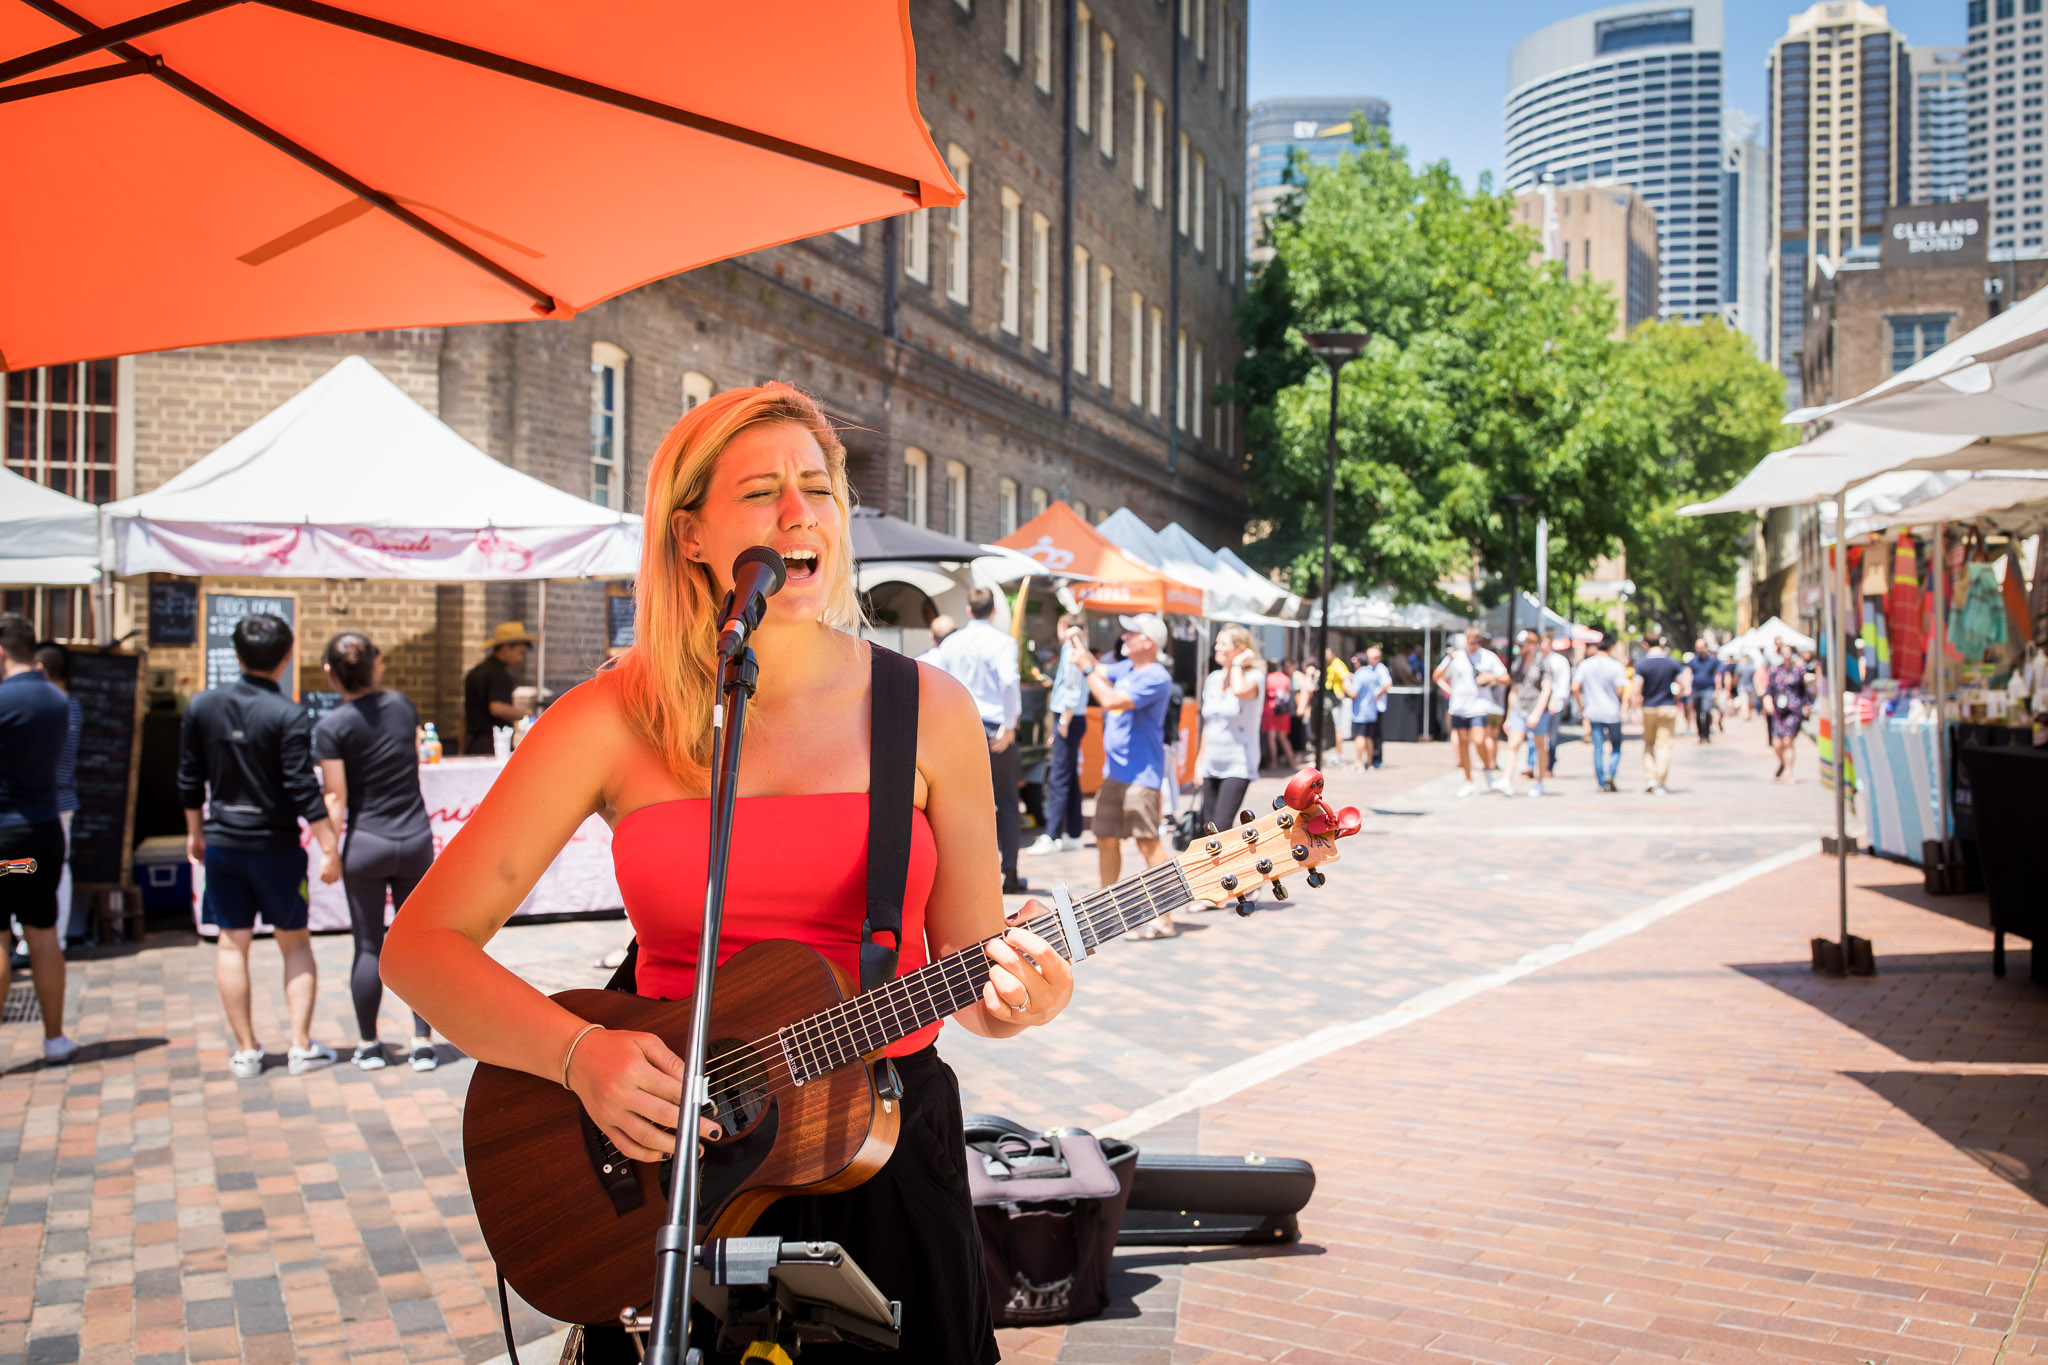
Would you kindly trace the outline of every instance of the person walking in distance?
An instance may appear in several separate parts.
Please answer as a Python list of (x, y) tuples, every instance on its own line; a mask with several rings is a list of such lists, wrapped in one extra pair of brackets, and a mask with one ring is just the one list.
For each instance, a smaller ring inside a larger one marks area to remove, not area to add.
[(1550, 678), (1549, 763), (1547, 781), (1558, 772), (1558, 755), (1566, 737), (1563, 732), (1567, 706), (1571, 700), (1572, 667), (1569, 656), (1571, 645), (1569, 638), (1561, 631), (1552, 631), (1544, 641), (1541, 653)]
[(60, 948), (72, 934), (73, 900), (72, 872), (68, 857), (73, 815), (79, 807), (75, 778), (77, 753), (82, 731), (82, 705), (70, 694), (70, 651), (60, 644), (46, 641), (36, 649), (36, 662), (44, 677), (64, 694), (68, 710), (68, 732), (57, 770), (58, 810), (65, 837), (67, 855), (63, 862), (57, 893), (59, 910), (58, 929)]
[(236, 1048), (229, 1061), (232, 1074), (245, 1080), (260, 1075), (264, 1058), (252, 1019), (249, 953), (258, 915), (272, 928), (281, 952), (292, 1039), (286, 1062), (292, 1075), (333, 1063), (338, 1054), (310, 1037), (317, 992), (317, 970), (307, 925), (307, 864), (297, 825), (303, 817), (321, 850), (321, 880), (332, 883), (343, 875), (337, 836), (324, 804), (312, 764), (309, 729), (300, 710), (280, 691), (279, 680), (292, 665), (293, 631), (281, 617), (259, 612), (237, 622), (231, 640), (243, 674), (235, 683), (201, 692), (190, 704), (182, 727), (178, 785), (186, 820), (188, 856), (205, 869), (203, 914), (219, 931), (215, 976)]
[(1324, 650), (1323, 740), (1333, 752), (1333, 766), (1344, 763), (1343, 752), (1350, 737), (1350, 710), (1348, 685), (1351, 669), (1332, 647)]
[(970, 620), (967, 625), (949, 634), (922, 658), (962, 683), (973, 698), (981, 717), (989, 748), (1004, 894), (1023, 894), (1029, 890), (1017, 871), (1020, 819), (1021, 752), (1016, 742), (1016, 729), (1021, 710), (1020, 674), (1017, 643), (1008, 633), (993, 626), (994, 594), (989, 588), (976, 588), (969, 593)]
[(1393, 685), (1390, 671), (1382, 661), (1382, 648), (1376, 644), (1366, 649), (1363, 663), (1353, 671), (1347, 685), (1350, 695), (1352, 734), (1357, 746), (1356, 760), (1361, 769), (1382, 767), (1383, 756), (1380, 748), (1382, 728), (1381, 720), (1387, 699)]
[(1696, 640), (1693, 655), (1688, 664), (1690, 696), (1698, 743), (1711, 741), (1719, 694), (1720, 663), (1707, 640), (1702, 636)]
[[(1526, 735), (1534, 747), (1531, 797), (1544, 796), (1544, 783), (1549, 774), (1549, 740), (1553, 721), (1550, 707), (1552, 678), (1541, 639), (1533, 630), (1520, 632), (1518, 639), (1518, 658), (1509, 671), (1513, 684), (1503, 730), (1511, 754)], [(1513, 795), (1511, 778), (1504, 772), (1499, 776), (1504, 794)]]
[[(1094, 818), (1100, 885), (1108, 888), (1121, 878), (1121, 839), (1129, 837), (1148, 869), (1165, 861), (1168, 855), (1160, 837), (1161, 783), (1165, 764), (1164, 717), (1173, 682), (1167, 669), (1157, 661), (1168, 640), (1167, 627), (1156, 613), (1120, 616), (1122, 659), (1104, 664), (1084, 648), (1074, 657), (1103, 713), (1104, 777), (1096, 795)], [(1166, 938), (1176, 933), (1170, 915), (1162, 915), (1133, 937)]]
[(0, 614), (0, 860), (34, 859), (35, 871), (0, 876), (0, 923), (7, 924), (7, 974), (11, 987), (13, 970), (12, 920), (19, 920), (29, 949), (30, 970), (43, 1023), (45, 1063), (69, 1062), (77, 1047), (63, 1032), (67, 972), (60, 933), (58, 889), (67, 855), (65, 828), (60, 819), (59, 768), (70, 731), (68, 698), (36, 669), (36, 633), (26, 617), (12, 612)]
[[(1462, 647), (1453, 647), (1433, 672), (1433, 681), (1445, 695), (1458, 763), (1465, 780), (1457, 795), (1470, 796), (1476, 789), (1473, 777), (1473, 761), (1476, 749), (1482, 771), (1493, 768), (1495, 747), (1487, 722), (1500, 712), (1487, 689), (1507, 683), (1507, 670), (1495, 653), (1483, 645), (1483, 630), (1474, 624), (1465, 630)], [(1496, 773), (1490, 781), (1496, 790), (1507, 790), (1504, 777)]]
[(1795, 785), (1797, 741), (1814, 697), (1807, 669), (1779, 640), (1775, 640), (1767, 668), (1760, 666), (1758, 671), (1760, 704), (1766, 720), (1769, 743), (1779, 761), (1772, 781)]
[(1636, 686), (1641, 700), (1644, 743), (1644, 772), (1645, 792), (1668, 796), (1668, 782), (1674, 737), (1680, 714), (1680, 701), (1690, 693), (1690, 674), (1680, 662), (1667, 656), (1662, 636), (1652, 633), (1645, 637), (1646, 654), (1637, 664)]
[(1291, 771), (1296, 765), (1292, 736), (1293, 709), (1292, 660), (1282, 659), (1271, 663), (1266, 674), (1265, 689), (1265, 706), (1262, 724), (1265, 760), (1269, 766), (1282, 766)]
[[(357, 631), (334, 635), (323, 652), (323, 669), (344, 700), (316, 726), (313, 739), (329, 820), (343, 833), (340, 873), (349, 908), (355, 950), (350, 984), (360, 1039), (352, 1060), (363, 1071), (387, 1066), (377, 1024), (383, 993), (379, 959), (386, 934), (385, 901), (398, 912), (433, 862), (434, 843), (419, 779), (415, 740), (420, 718), (404, 694), (382, 688), (384, 660), (371, 639)], [(409, 1063), (414, 1071), (433, 1070), (439, 1063), (427, 1021), (414, 1011)]]
[(495, 629), (484, 658), (465, 675), (464, 754), (490, 756), (494, 754), (492, 731), (496, 726), (515, 726), (523, 715), (514, 702), (515, 683), (512, 671), (522, 666), (534, 641), (525, 631), (522, 622), (501, 622)]
[(1078, 612), (1061, 616), (1057, 627), (1061, 650), (1047, 704), (1053, 728), (1046, 781), (1046, 831), (1025, 853), (1036, 855), (1081, 848), (1083, 831), (1078, 767), (1082, 744), (1087, 730), (1087, 687), (1073, 656), (1085, 643), (1085, 620)]
[(1573, 675), (1571, 690), (1589, 731), (1596, 782), (1601, 792), (1616, 792), (1623, 731), (1623, 700), (1628, 688), (1627, 672), (1614, 655), (1616, 636), (1605, 632), (1596, 649), (1581, 661)]
[(1200, 821), (1221, 828), (1232, 822), (1243, 805), (1250, 782), (1257, 774), (1259, 736), (1263, 717), (1265, 672), (1248, 629), (1230, 624), (1219, 633), (1214, 652), (1215, 667), (1204, 680), (1201, 701), (1201, 725), (1195, 773), (1201, 787)]

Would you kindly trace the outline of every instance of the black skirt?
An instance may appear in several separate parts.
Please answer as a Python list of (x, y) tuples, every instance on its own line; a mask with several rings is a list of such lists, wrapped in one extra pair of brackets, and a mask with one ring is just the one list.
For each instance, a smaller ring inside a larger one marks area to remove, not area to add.
[[(947, 1362), (951, 1365), (992, 1365), (999, 1357), (988, 1300), (983, 1253), (966, 1180), (963, 1118), (957, 1078), (932, 1046), (895, 1062), (905, 1090), (899, 1137), (890, 1158), (873, 1178), (843, 1193), (781, 1199), (757, 1220), (749, 1235), (840, 1243), (885, 1296), (903, 1304), (899, 1351), (874, 1353), (851, 1345), (807, 1346), (800, 1357), (807, 1365), (900, 1362)], [(619, 1332), (613, 1328), (593, 1331), (586, 1340), (586, 1361), (635, 1358)]]

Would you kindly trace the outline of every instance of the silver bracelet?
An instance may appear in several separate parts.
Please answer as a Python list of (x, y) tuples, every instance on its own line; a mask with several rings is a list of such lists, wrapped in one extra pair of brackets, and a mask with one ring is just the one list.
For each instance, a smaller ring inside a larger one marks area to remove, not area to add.
[(593, 1023), (588, 1025), (577, 1034), (567, 1049), (562, 1068), (562, 1084), (564, 1089), (571, 1089), (569, 1081), (569, 1069), (578, 1045), (589, 1032), (602, 1029), (604, 1025)]

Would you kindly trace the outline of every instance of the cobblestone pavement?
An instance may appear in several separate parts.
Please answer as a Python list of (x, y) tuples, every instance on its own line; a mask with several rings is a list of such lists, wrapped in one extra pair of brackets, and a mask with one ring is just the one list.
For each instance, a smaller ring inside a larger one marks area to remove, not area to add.
[[(2022, 964), (2004, 985), (1989, 982), (1982, 930), (1875, 890), (1861, 897), (1881, 954), (1909, 951), (1913, 963), (1869, 982), (1815, 983), (1803, 970), (1805, 936), (1832, 925), (1828, 881), (1812, 858), (1390, 1034), (1324, 1055), (1209, 1105), (1175, 1104), (1223, 1067), (1249, 1067), (1327, 1026), (1373, 1019), (1425, 992), (1452, 989), (1812, 838), (1829, 808), (1818, 789), (1769, 786), (1761, 737), (1742, 728), (1704, 751), (1681, 741), (1672, 797), (1595, 794), (1580, 743), (1547, 798), (1456, 797), (1445, 746), (1395, 746), (1385, 770), (1333, 773), (1332, 794), (1373, 811), (1323, 888), (1252, 915), (1190, 914), (1173, 941), (1115, 944), (1086, 964), (1069, 1014), (1025, 1043), (994, 1044), (948, 1032), (969, 1108), (1103, 1127), (1138, 1110), (1175, 1113), (1138, 1139), (1159, 1149), (1286, 1152), (1314, 1158), (1324, 1181), (1292, 1254), (1251, 1259), (1213, 1252), (1124, 1254), (1111, 1316), (1061, 1332), (1004, 1333), (1010, 1359), (1105, 1360), (1416, 1358), (1513, 1360), (1741, 1356), (1762, 1340), (1794, 1359), (1976, 1359), (2000, 1304), (2008, 1320), (2044, 1227), (2031, 1184), (2048, 1100), (2012, 1038), (2042, 1033)], [(42, 1068), (33, 1025), (0, 1028), (0, 1360), (485, 1360), (501, 1350), (492, 1276), (461, 1177), (460, 1105), (470, 1066), (450, 1048), (438, 1073), (331, 1071), (233, 1081), (205, 946), (154, 937), (144, 950), (73, 964), (72, 1033), (88, 1043), (69, 1069)], [(1833, 1305), (1883, 1294), (1829, 1276), (1978, 1296), (1968, 1313), (1907, 1313), (1951, 1353), (1850, 1344)], [(624, 938), (616, 921), (519, 926), (493, 944), (501, 959), (546, 989), (602, 984), (589, 959)], [(324, 938), (320, 1030), (337, 1044), (353, 1032), (344, 986), (348, 941)], [(1094, 886), (1093, 851), (1026, 861), (1034, 885)], [(1743, 1267), (1723, 1298), (1780, 1273), (1793, 1288), (1723, 1304), (1716, 1259)], [(258, 947), (259, 1021), (283, 1017), (274, 958)], [(554, 1325), (515, 1304), (518, 1339), (542, 1338)], [(1666, 1317), (1713, 1326), (1743, 1343), (1672, 1331)], [(1880, 885), (1908, 882), (1913, 869), (1859, 863)], [(399, 1005), (386, 1001), (390, 1037), (404, 1032)]]

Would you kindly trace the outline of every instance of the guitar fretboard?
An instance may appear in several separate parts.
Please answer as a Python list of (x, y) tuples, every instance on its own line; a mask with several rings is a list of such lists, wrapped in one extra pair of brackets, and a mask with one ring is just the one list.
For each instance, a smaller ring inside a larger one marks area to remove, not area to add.
[[(786, 1026), (778, 1036), (798, 1084), (831, 1072), (972, 1004), (980, 997), (993, 964), (979, 943), (894, 980), (889, 985), (859, 995), (841, 1005)], [(1026, 922), (1025, 927), (1048, 942), (1065, 960), (1074, 961), (1109, 941), (1187, 903), (1193, 896), (1177, 863), (1167, 862), (1078, 900), (1073, 907), (1082, 942), (1070, 944), (1058, 913), (1046, 913)]]

